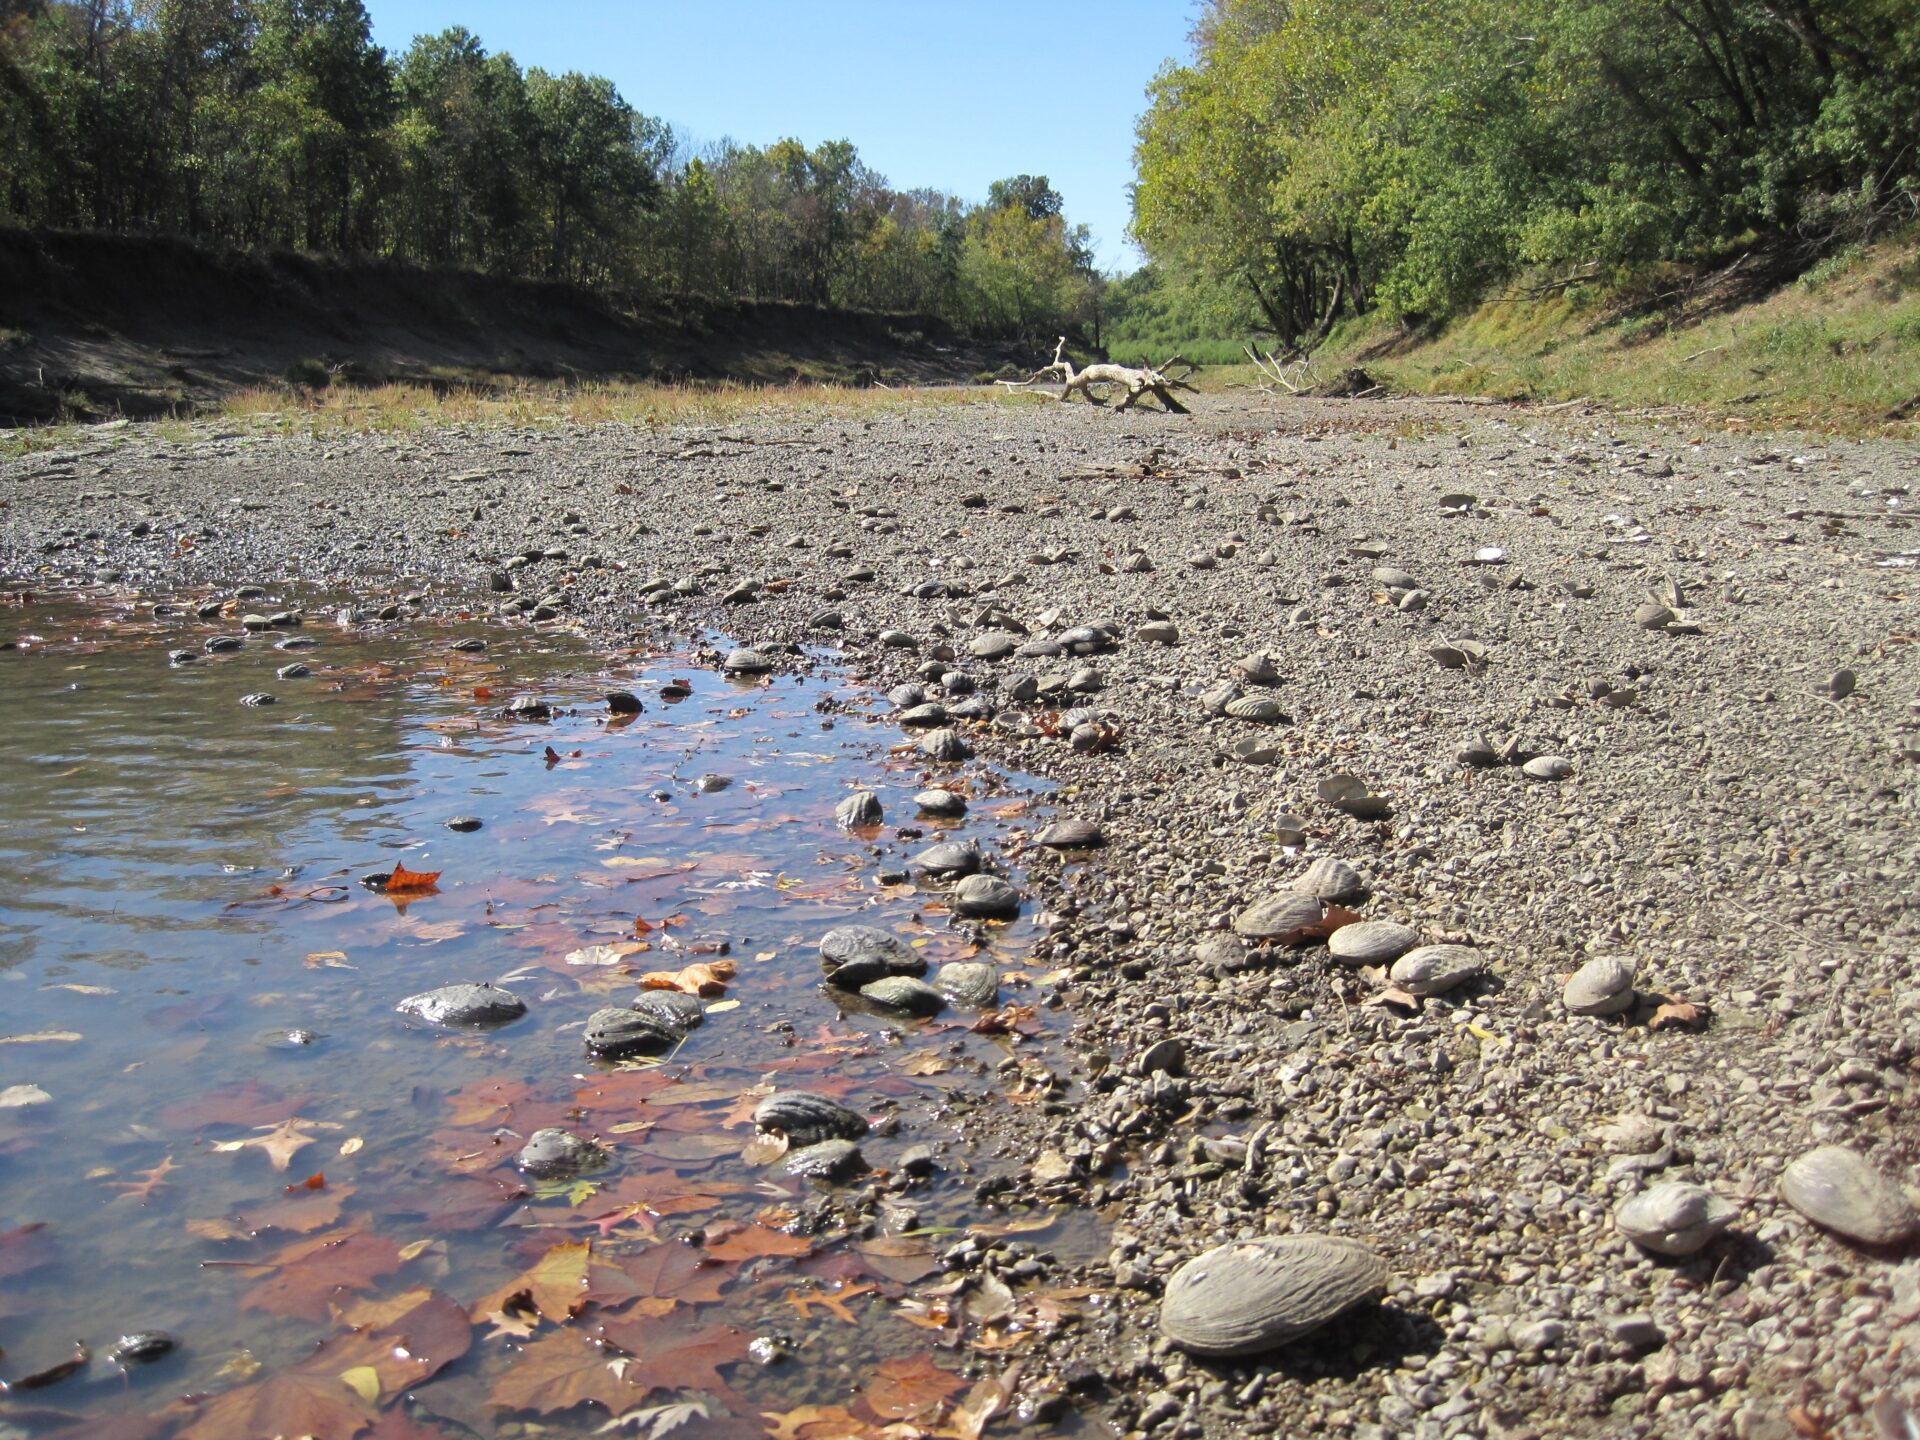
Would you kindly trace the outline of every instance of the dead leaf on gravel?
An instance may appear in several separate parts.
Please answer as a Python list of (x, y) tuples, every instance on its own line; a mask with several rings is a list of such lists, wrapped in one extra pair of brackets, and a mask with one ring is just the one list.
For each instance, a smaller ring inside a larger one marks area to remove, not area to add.
[(1418, 1013), (1420, 1006), (1418, 998), (1409, 992), (1397, 986), (1390, 986), (1364, 1001), (1364, 1007), (1391, 1007), (1404, 1010), (1410, 1013)]
[(1664, 1029), (1698, 1030), (1705, 1027), (1707, 1012), (1704, 1007), (1682, 1001), (1670, 1001), (1657, 1006), (1649, 1022), (1649, 1028), (1656, 1031)]

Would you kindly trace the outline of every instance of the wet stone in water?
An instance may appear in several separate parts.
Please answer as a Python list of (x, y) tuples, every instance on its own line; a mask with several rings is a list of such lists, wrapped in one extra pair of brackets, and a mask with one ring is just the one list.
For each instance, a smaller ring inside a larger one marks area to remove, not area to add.
[(1304, 1336), (1342, 1314), (1385, 1293), (1392, 1277), (1385, 1261), (1357, 1240), (1321, 1235), (1288, 1235), (1240, 1241), (1208, 1251), (1178, 1268), (1168, 1280), (1160, 1316), (1160, 1331), (1179, 1348), (1204, 1357), (1230, 1358), (1261, 1353)]
[(783, 1167), (790, 1175), (834, 1183), (846, 1181), (866, 1172), (868, 1167), (860, 1148), (850, 1139), (829, 1139), (788, 1151)]
[(444, 986), (404, 998), (395, 1007), (398, 1012), (434, 1025), (455, 1026), (503, 1024), (526, 1014), (526, 1004), (509, 992), (486, 984), (463, 983)]
[(725, 657), (724, 668), (728, 673), (743, 674), (761, 674), (774, 670), (777, 663), (773, 657), (759, 650), (748, 647), (741, 647), (733, 650)]
[(776, 1091), (762, 1100), (755, 1108), (752, 1119), (759, 1130), (783, 1133), (795, 1147), (803, 1147), (831, 1139), (855, 1140), (869, 1132), (868, 1123), (863, 1116), (837, 1101), (810, 1091)]
[(981, 857), (977, 848), (970, 842), (945, 841), (930, 846), (912, 858), (908, 866), (912, 873), (939, 879), (951, 879), (973, 875), (980, 869)]
[(462, 833), (470, 833), (478, 831), (483, 828), (484, 823), (479, 817), (471, 816), (456, 816), (448, 818), (444, 823), (446, 829)]
[(949, 903), (954, 913), (967, 917), (990, 918), (1009, 918), (1018, 913), (1021, 903), (1020, 892), (1005, 880), (989, 875), (971, 875), (959, 882), (949, 895)]
[(927, 757), (936, 761), (951, 763), (966, 760), (972, 753), (971, 748), (956, 731), (950, 728), (932, 730), (920, 741), (920, 749)]
[(606, 1150), (589, 1140), (565, 1130), (547, 1128), (534, 1131), (516, 1157), (516, 1165), (523, 1172), (537, 1179), (564, 1179), (594, 1172), (605, 1167), (611, 1158)]
[(609, 1007), (595, 1012), (588, 1020), (584, 1035), (585, 1048), (591, 1053), (610, 1058), (661, 1052), (672, 1048), (685, 1038), (685, 1028), (650, 1011)]
[(841, 988), (855, 990), (886, 975), (922, 975), (928, 963), (901, 939), (889, 931), (865, 924), (836, 927), (823, 936), (818, 945), (823, 970), (829, 982)]
[(956, 819), (964, 816), (967, 810), (967, 802), (964, 796), (952, 791), (941, 789), (929, 789), (917, 793), (913, 798), (914, 803), (921, 814), (939, 819)]
[(176, 1347), (175, 1338), (163, 1331), (137, 1331), (121, 1336), (109, 1352), (108, 1359), (123, 1365), (131, 1363), (151, 1363), (172, 1352)]
[(835, 822), (841, 829), (851, 829), (881, 824), (884, 812), (880, 801), (872, 791), (859, 790), (841, 800), (835, 807)]
[(861, 987), (858, 993), (867, 1000), (878, 1006), (916, 1016), (930, 1016), (945, 1008), (946, 1001), (941, 992), (918, 978), (892, 974), (873, 981)]
[(698, 998), (682, 991), (661, 989), (644, 989), (632, 1000), (630, 1008), (652, 1018), (664, 1027), (675, 1028), (683, 1032), (692, 1030), (704, 1023), (704, 1008)]
[(934, 976), (934, 986), (949, 1002), (962, 1007), (982, 1009), (991, 1007), (998, 999), (999, 971), (994, 965), (975, 961), (956, 961), (942, 965)]

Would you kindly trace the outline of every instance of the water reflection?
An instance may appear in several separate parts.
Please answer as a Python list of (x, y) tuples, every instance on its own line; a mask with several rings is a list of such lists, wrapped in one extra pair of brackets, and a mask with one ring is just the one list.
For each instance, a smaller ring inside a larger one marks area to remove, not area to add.
[[(1002, 1243), (1090, 1253), (1104, 1245), (1091, 1219), (982, 1211), (995, 1109), (1065, 1099), (1031, 914), (1003, 927), (950, 924), (937, 894), (883, 881), (933, 829), (899, 830), (925, 778), (835, 673), (743, 683), (699, 669), (688, 654), (595, 656), (568, 635), (490, 628), (484, 654), (450, 648), (476, 625), (414, 619), (375, 632), (329, 625), (325, 597), (305, 596), (314, 649), (280, 651), (272, 634), (180, 667), (166, 658), (234, 625), (158, 619), (128, 597), (61, 596), (0, 612), (0, 668), (12, 700), (0, 759), (0, 1344), (11, 1380), (131, 1329), (172, 1331), (180, 1348), (124, 1375), (101, 1357), (62, 1383), (0, 1401), (0, 1417), (35, 1431), (136, 1413), (203, 1440), (293, 1422), (274, 1407), (317, 1392), (307, 1428), (350, 1434), (397, 1410), (445, 1435), (538, 1419), (555, 1434), (588, 1434), (614, 1410), (693, 1405), (686, 1434), (762, 1433), (760, 1416), (879, 1394), (846, 1423), (877, 1429), (891, 1413), (875, 1365), (893, 1356), (938, 1410), (969, 1349), (1012, 1350), (1071, 1301), (925, 1295), (947, 1235), (984, 1221), (1010, 1228)], [(890, 927), (931, 962), (983, 958), (1000, 967), (1005, 1014), (992, 1026), (968, 1011), (908, 1022), (821, 992), (812, 942), (848, 920)], [(840, 1096), (876, 1123), (862, 1149), (877, 1178), (835, 1191), (743, 1159), (754, 1101), (777, 1084)], [(737, 968), (723, 996), (665, 1065), (606, 1064), (584, 1054), (580, 1029), (593, 1009), (630, 1000), (639, 974), (722, 960)], [(510, 987), (530, 1014), (497, 1032), (446, 1034), (402, 1024), (394, 1002), (437, 984), (481, 979)], [(614, 1164), (588, 1180), (529, 1183), (510, 1164), (524, 1136), (545, 1125), (594, 1135)], [(972, 767), (972, 815), (955, 829), (991, 850), (1029, 824), (1037, 783)], [(880, 790), (891, 823), (868, 834), (836, 831), (832, 806), (855, 785)], [(381, 896), (359, 881), (396, 864), (441, 875), (429, 894)], [(640, 694), (645, 711), (617, 724), (599, 700), (610, 684)], [(441, 1359), (396, 1367), (390, 1352), (432, 1334)], [(931, 1180), (896, 1180), (904, 1153), (933, 1146)], [(502, 715), (524, 693), (554, 706), (544, 722)], [(296, 659), (313, 674), (276, 679)]]

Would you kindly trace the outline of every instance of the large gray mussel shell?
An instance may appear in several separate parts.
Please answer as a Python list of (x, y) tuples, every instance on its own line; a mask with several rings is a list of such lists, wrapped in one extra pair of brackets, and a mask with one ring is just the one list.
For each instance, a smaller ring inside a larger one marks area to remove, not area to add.
[(776, 1130), (786, 1135), (794, 1147), (803, 1148), (830, 1139), (856, 1139), (866, 1134), (869, 1127), (865, 1118), (837, 1101), (810, 1091), (777, 1091), (762, 1100), (753, 1112), (754, 1123), (760, 1130)]
[(1738, 1207), (1702, 1186), (1678, 1181), (1657, 1184), (1623, 1202), (1615, 1212), (1615, 1226), (1638, 1246), (1661, 1255), (1684, 1257), (1698, 1252), (1738, 1217)]
[(888, 931), (870, 925), (848, 925), (835, 928), (822, 937), (818, 945), (823, 970), (828, 981), (840, 988), (855, 990), (887, 975), (919, 975), (925, 972), (928, 963), (902, 940)]
[(1328, 941), (1328, 954), (1342, 963), (1353, 966), (1389, 964), (1419, 944), (1419, 933), (1410, 927), (1393, 921), (1378, 920), (1353, 923), (1334, 930)]
[(1314, 861), (1294, 884), (1295, 888), (1327, 902), (1341, 903), (1363, 899), (1368, 892), (1367, 882), (1355, 869), (1342, 860), (1332, 857), (1323, 857)]
[(1634, 1005), (1633, 970), (1614, 956), (1601, 956), (1587, 962), (1570, 977), (1563, 992), (1563, 1004), (1571, 1014), (1590, 1016), (1605, 1016), (1620, 1013)]
[(1319, 924), (1323, 913), (1322, 903), (1310, 894), (1290, 890), (1278, 892), (1255, 903), (1240, 913), (1233, 922), (1235, 932), (1250, 939), (1287, 940), (1308, 928)]
[(1920, 1214), (1897, 1185), (1859, 1153), (1847, 1147), (1829, 1145), (1811, 1150), (1788, 1166), (1781, 1178), (1781, 1193), (1796, 1210), (1822, 1226), (1858, 1243), (1878, 1246), (1895, 1245), (1920, 1233)]
[(1454, 944), (1437, 944), (1417, 947), (1395, 961), (1389, 973), (1393, 984), (1413, 995), (1421, 997), (1443, 994), (1485, 973), (1486, 961), (1479, 951), (1466, 946)]
[(686, 1028), (649, 1011), (609, 1007), (595, 1012), (587, 1022), (584, 1038), (586, 1048), (593, 1054), (611, 1058), (669, 1050), (686, 1038)]
[(1260, 1353), (1306, 1335), (1350, 1309), (1385, 1294), (1392, 1276), (1385, 1261), (1364, 1244), (1347, 1238), (1316, 1235), (1291, 1235), (1238, 1241), (1207, 1252), (1181, 1265), (1168, 1280), (1160, 1316), (1160, 1331), (1177, 1346), (1195, 1355), (1226, 1358)]

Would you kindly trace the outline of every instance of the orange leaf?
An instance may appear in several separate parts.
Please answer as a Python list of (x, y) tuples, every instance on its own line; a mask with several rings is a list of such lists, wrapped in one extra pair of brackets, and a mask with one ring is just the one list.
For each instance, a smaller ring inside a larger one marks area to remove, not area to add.
[(322, 1190), (327, 1186), (323, 1172), (317, 1172), (304, 1181), (286, 1187), (286, 1193), (291, 1194), (302, 1190), (313, 1191)]
[(725, 994), (728, 982), (734, 977), (736, 966), (730, 959), (710, 962), (695, 962), (677, 972), (661, 971), (647, 973), (640, 977), (641, 987), (648, 989), (671, 989), (706, 998), (716, 998)]
[(684, 1321), (672, 1318), (641, 1316), (606, 1320), (599, 1328), (605, 1339), (635, 1357), (626, 1364), (626, 1378), (648, 1389), (696, 1389), (721, 1392), (728, 1388), (718, 1369), (744, 1360), (748, 1354), (749, 1334), (734, 1326), (718, 1325), (690, 1333)]
[(438, 879), (442, 872), (417, 872), (408, 870), (402, 863), (396, 862), (383, 888), (388, 895), (423, 894), (436, 892)]
[(499, 1290), (476, 1304), (468, 1313), (478, 1322), (507, 1309), (531, 1309), (549, 1321), (560, 1323), (577, 1314), (586, 1302), (587, 1273), (591, 1257), (590, 1241), (555, 1244), (527, 1271), (503, 1285)]
[(853, 1440), (868, 1433), (868, 1428), (844, 1407), (807, 1404), (787, 1412), (763, 1412), (762, 1418), (770, 1423), (769, 1440)]
[(1658, 1005), (1649, 1022), (1649, 1028), (1656, 1031), (1669, 1028), (1690, 1030), (1704, 1027), (1707, 1018), (1706, 1011), (1701, 1007), (1690, 1002), (1672, 1001)]
[(811, 1253), (813, 1247), (808, 1239), (763, 1226), (732, 1222), (722, 1222), (708, 1227), (706, 1253), (715, 1260), (744, 1260), (768, 1256), (800, 1257)]
[(616, 1418), (645, 1400), (648, 1390), (626, 1378), (628, 1365), (626, 1358), (570, 1328), (529, 1343), (500, 1375), (488, 1399), (495, 1407), (552, 1413), (590, 1402), (599, 1403)]

